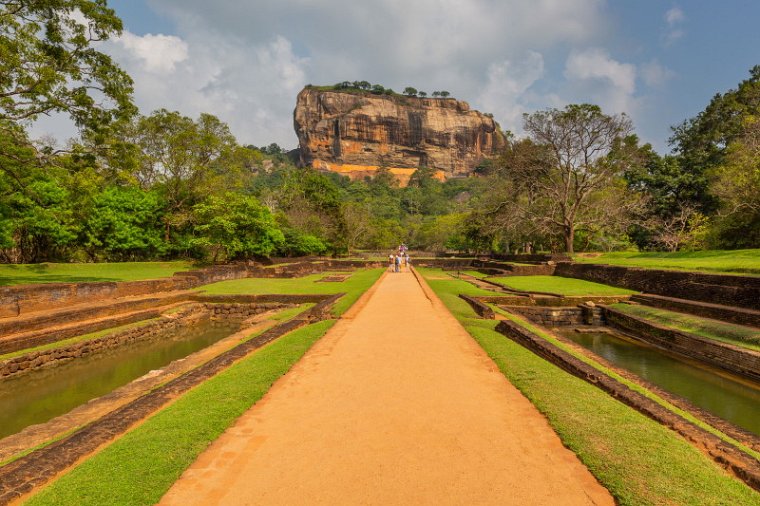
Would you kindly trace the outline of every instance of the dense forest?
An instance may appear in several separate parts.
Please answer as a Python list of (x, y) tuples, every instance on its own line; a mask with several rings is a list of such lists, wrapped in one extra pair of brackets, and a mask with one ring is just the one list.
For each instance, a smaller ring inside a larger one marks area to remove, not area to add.
[[(441, 182), (432, 177), (434, 171), (422, 167), (404, 189), (383, 169), (373, 180), (356, 181), (295, 166), (277, 144), (259, 148), (238, 141), (223, 122), (209, 113), (193, 119), (175, 111), (160, 110), (141, 116), (132, 103), (132, 80), (106, 55), (97, 51), (92, 44), (120, 32), (122, 23), (104, 3), (84, 0), (49, 0), (38, 2), (13, 2), (0, 4), (0, 115), (0, 262), (133, 260), (186, 257), (217, 261), (276, 255), (347, 254), (359, 249), (385, 249), (404, 241), (413, 248), (437, 251), (501, 252), (527, 249), (553, 251), (608, 250), (636, 247), (648, 250), (760, 247), (760, 65), (734, 89), (715, 96), (702, 112), (673, 129), (672, 154), (660, 155), (649, 145), (641, 145), (627, 116), (606, 114), (595, 105), (583, 104), (535, 112), (524, 116), (524, 136), (512, 136), (503, 154), (478, 166), (472, 177)], [(80, 138), (62, 148), (53, 140), (30, 140), (28, 128), (40, 115), (68, 114), (80, 129)]]

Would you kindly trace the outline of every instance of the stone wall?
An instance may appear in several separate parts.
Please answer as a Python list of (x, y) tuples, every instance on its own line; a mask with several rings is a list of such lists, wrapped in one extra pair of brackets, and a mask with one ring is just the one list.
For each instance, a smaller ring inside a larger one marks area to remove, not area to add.
[(210, 267), (203, 270), (180, 272), (169, 278), (135, 281), (78, 283), (55, 283), (11, 286), (0, 288), (0, 318), (13, 317), (37, 311), (50, 310), (80, 304), (125, 297), (190, 289), (205, 284), (218, 281), (248, 277), (248, 267), (243, 264), (235, 265)]
[(551, 307), (529, 306), (502, 306), (506, 309), (512, 312), (518, 313), (538, 324), (547, 327), (574, 326), (582, 326), (586, 325), (599, 326), (604, 324), (604, 318), (602, 308), (598, 307), (579, 306), (575, 307)]
[(495, 319), (495, 313), (491, 307), (476, 298), (472, 297), (462, 294), (460, 294), (459, 297), (466, 301), (481, 318), (490, 319)]
[(496, 295), (492, 296), (477, 296), (473, 298), (485, 303), (490, 303), (507, 306), (547, 306), (554, 307), (577, 306), (582, 303), (591, 302), (597, 305), (604, 304), (612, 304), (629, 299), (629, 296), (574, 296), (552, 297), (535, 297), (524, 295)]
[(638, 317), (626, 314), (608, 307), (604, 307), (604, 314), (608, 325), (625, 333), (634, 335), (639, 339), (650, 344), (677, 354), (701, 361), (733, 373), (747, 377), (760, 382), (760, 353), (751, 350), (712, 340), (695, 335), (663, 327)]
[(559, 263), (555, 271), (555, 275), (582, 279), (670, 297), (695, 300), (731, 306), (737, 306), (752, 309), (760, 309), (760, 277), (737, 276), (639, 268), (593, 264)]
[[(159, 338), (168, 331), (181, 327), (189, 326), (202, 319), (223, 320), (244, 320), (267, 311), (287, 308), (305, 302), (314, 302), (322, 306), (330, 307), (342, 294), (336, 296), (324, 295), (302, 296), (281, 296), (275, 295), (215, 297), (211, 296), (199, 296), (197, 301), (182, 306), (177, 312), (162, 316), (156, 321), (140, 326), (124, 330), (117, 330), (101, 337), (53, 349), (34, 352), (0, 362), (0, 378), (21, 374), (39, 367), (51, 367), (70, 360), (121, 346), (128, 343)], [(317, 311), (313, 317), (308, 310), (303, 318), (312, 318), (324, 316)]]
[(131, 342), (148, 340), (157, 338), (169, 331), (182, 326), (187, 326), (199, 320), (210, 316), (200, 304), (191, 304), (169, 317), (164, 317), (157, 321), (134, 328), (114, 332), (98, 338), (84, 341), (53, 349), (32, 352), (0, 362), (0, 378), (19, 375), (41, 367), (53, 367), (68, 361), (122, 346)]
[(723, 305), (697, 301), (647, 294), (631, 296), (631, 300), (649, 306), (679, 312), (691, 314), (702, 317), (710, 318), (741, 325), (746, 325), (760, 328), (760, 311), (745, 308), (731, 307)]
[(285, 304), (273, 302), (265, 302), (267, 303), (251, 304), (229, 303), (207, 303), (203, 305), (204, 309), (209, 313), (212, 320), (244, 320), (269, 311), (293, 307), (295, 304)]

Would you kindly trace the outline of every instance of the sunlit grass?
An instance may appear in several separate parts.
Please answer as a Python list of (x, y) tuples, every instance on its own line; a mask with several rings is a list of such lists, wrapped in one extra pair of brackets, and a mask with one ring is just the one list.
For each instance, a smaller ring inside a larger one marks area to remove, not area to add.
[(633, 294), (638, 292), (631, 290), (579, 279), (556, 276), (535, 275), (535, 276), (492, 277), (488, 279), (512, 289), (533, 292), (544, 292), (570, 296), (604, 296)]
[(715, 250), (667, 253), (663, 252), (615, 252), (599, 254), (578, 254), (573, 259), (578, 262), (606, 264), (650, 268), (703, 271), (721, 273), (760, 275), (760, 249), (746, 249), (742, 250)]
[(53, 263), (31, 264), (0, 264), (0, 285), (32, 284), (39, 283), (62, 283), (112, 281), (127, 281), (162, 278), (171, 276), (176, 272), (194, 269), (192, 264), (185, 261), (175, 261), (171, 262), (132, 262), (110, 263)]

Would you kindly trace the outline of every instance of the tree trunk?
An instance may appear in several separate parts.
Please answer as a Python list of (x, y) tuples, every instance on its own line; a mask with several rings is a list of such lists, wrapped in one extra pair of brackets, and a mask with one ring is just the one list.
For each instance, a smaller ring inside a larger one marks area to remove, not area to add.
[(564, 232), (566, 248), (566, 253), (571, 256), (574, 252), (574, 235), (575, 231), (573, 225), (566, 225), (564, 228)]

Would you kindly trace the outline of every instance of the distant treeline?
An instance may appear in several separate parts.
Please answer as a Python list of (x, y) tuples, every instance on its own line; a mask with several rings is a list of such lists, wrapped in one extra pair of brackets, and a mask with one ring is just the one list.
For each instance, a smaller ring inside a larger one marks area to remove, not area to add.
[[(478, 167), (473, 177), (439, 182), (431, 169), (422, 167), (402, 189), (388, 170), (381, 169), (374, 179), (359, 181), (296, 166), (276, 143), (262, 148), (240, 145), (223, 122), (209, 113), (193, 118), (163, 109), (141, 116), (132, 102), (132, 79), (107, 56), (90, 45), (94, 35), (103, 40), (119, 32), (122, 23), (104, 2), (58, 1), (54, 10), (44, 2), (18, 2), (11, 10), (0, 5), (1, 38), (0, 53), (16, 55), (0, 64), (0, 245), (1, 262), (132, 260), (189, 257), (218, 261), (276, 255), (345, 254), (359, 248), (390, 249), (403, 240), (412, 248), (477, 252), (608, 250), (628, 248), (663, 250), (760, 247), (760, 65), (737, 88), (715, 96), (702, 112), (673, 129), (672, 154), (661, 156), (648, 144), (641, 145), (627, 115), (607, 115), (596, 105), (580, 104), (524, 115), (524, 138), (511, 137), (502, 154)], [(60, 147), (54, 140), (32, 141), (26, 132), (36, 117), (56, 113), (68, 114), (80, 129), (79, 139)], [(362, 81), (337, 84), (342, 90), (393, 95), (394, 91)], [(420, 96), (411, 86), (404, 93)]]
[[(305, 87), (317, 89), (324, 91), (337, 91), (361, 93), (366, 92), (377, 95), (401, 96), (425, 98), (428, 96), (427, 92), (410, 87), (406, 87), (401, 94), (397, 93), (391, 89), (379, 84), (373, 84), (367, 81), (344, 81), (333, 85), (317, 86), (309, 84)], [(444, 90), (442, 91), (432, 91), (431, 98), (450, 98), (450, 93)]]

